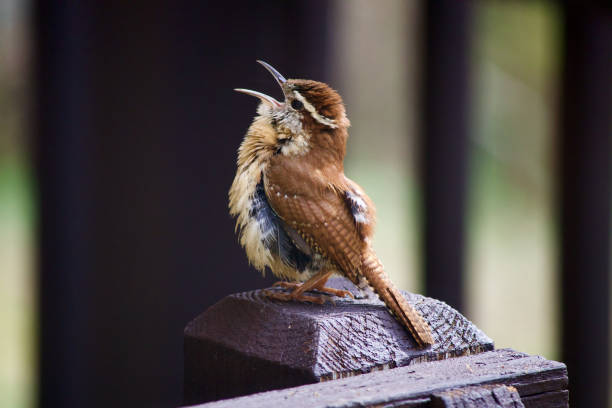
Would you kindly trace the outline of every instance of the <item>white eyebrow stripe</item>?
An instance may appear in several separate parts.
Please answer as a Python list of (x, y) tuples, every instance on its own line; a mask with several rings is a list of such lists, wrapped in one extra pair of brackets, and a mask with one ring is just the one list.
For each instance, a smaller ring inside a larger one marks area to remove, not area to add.
[(313, 105), (308, 102), (305, 97), (301, 95), (298, 91), (294, 91), (295, 97), (300, 101), (301, 101), (305, 108), (317, 122), (334, 129), (338, 127), (334, 120), (330, 119), (319, 114), (316, 110)]

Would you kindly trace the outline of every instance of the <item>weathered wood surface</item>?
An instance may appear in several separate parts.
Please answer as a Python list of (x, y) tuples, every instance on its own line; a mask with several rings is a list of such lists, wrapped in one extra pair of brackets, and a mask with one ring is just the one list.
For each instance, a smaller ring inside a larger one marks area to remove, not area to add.
[(496, 384), (494, 385), (472, 386), (445, 391), (433, 394), (431, 398), (431, 408), (524, 408), (525, 406), (521, 401), (520, 395), (515, 387)]
[(406, 366), (415, 362), (437, 360), (450, 357), (476, 353), (493, 349), (493, 341), (459, 313), (444, 303), (431, 298), (405, 293), (408, 299), (431, 326), (436, 344), (429, 349), (418, 349), (413, 339), (388, 312), (382, 302), (370, 291), (362, 293), (346, 279), (330, 279), (329, 286), (349, 290), (356, 296), (356, 300), (335, 298), (324, 305), (270, 301), (259, 291), (240, 293), (224, 298), (190, 323), (185, 330), (185, 403), (195, 403), (335, 379), (387, 368)]
[[(567, 383), (567, 370), (564, 364), (547, 360), (539, 356), (533, 356), (507, 349), (502, 349), (473, 355), (432, 362), (428, 362), (331, 381), (274, 391), (198, 405), (199, 408), (221, 408), (230, 407), (243, 408), (260, 407), (289, 408), (312, 407), (373, 407), (377, 406), (394, 407), (459, 407), (499, 407), (523, 406), (516, 402), (516, 395), (509, 390), (507, 395), (496, 387), (492, 387), (493, 395), (499, 395), (498, 405), (476, 405), (478, 401), (463, 400), (473, 404), (460, 405), (457, 398), (453, 399), (448, 396), (468, 396), (478, 388), (483, 388), (480, 392), (486, 396), (484, 385), (502, 385), (512, 387), (517, 390), (521, 403), (526, 407), (568, 407)], [(463, 391), (450, 391), (464, 388), (471, 387)]]

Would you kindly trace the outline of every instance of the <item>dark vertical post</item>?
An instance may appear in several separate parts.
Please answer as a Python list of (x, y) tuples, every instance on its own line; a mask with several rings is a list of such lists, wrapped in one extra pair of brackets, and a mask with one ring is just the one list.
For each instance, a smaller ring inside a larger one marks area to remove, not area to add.
[(564, 4), (562, 103), (560, 115), (560, 223), (561, 235), (560, 260), (562, 275), (562, 311), (561, 315), (563, 360), (568, 366), (571, 405), (579, 407), (609, 406), (610, 307), (610, 233), (612, 149), (612, 35), (611, 14), (606, 15), (591, 4), (569, 1)]
[(227, 213), (227, 193), (235, 170), (236, 150), (256, 110), (256, 101), (231, 91), (238, 86), (278, 92), (272, 79), (254, 60), (260, 58), (280, 67), (287, 76), (305, 76), (325, 65), (326, 2), (282, 2), (261, 4), (245, 0), (227, 4), (203, 2), (35, 2), (35, 137), (40, 194), (40, 404), (46, 406), (175, 406), (181, 404), (183, 328), (188, 321), (226, 294), (269, 285), (249, 266), (233, 232), (234, 222)]
[(436, 2), (424, 2), (425, 23), (425, 35), (422, 97), (424, 109), (421, 137), (421, 167), (424, 192), (424, 257), (426, 292), (428, 296), (443, 300), (459, 310), (463, 310), (463, 277), (465, 241), (464, 237), (465, 223), (466, 179), (468, 127), (470, 108), (469, 87), (470, 33), (471, 1), (462, 1), (445, 0)]
[(88, 311), (84, 302), (83, 290), (89, 271), (91, 243), (85, 238), (90, 228), (89, 209), (91, 204), (89, 183), (91, 138), (82, 131), (91, 126), (89, 111), (83, 102), (88, 91), (88, 66), (84, 44), (88, 41), (86, 34), (91, 11), (83, 2), (70, 6), (41, 2), (36, 6), (35, 25), (35, 47), (36, 53), (34, 74), (35, 80), (35, 138), (39, 194), (39, 304), (40, 326), (39, 402), (41, 406), (74, 406), (85, 401), (86, 388), (82, 386), (88, 366), (83, 354), (82, 328), (86, 325)]

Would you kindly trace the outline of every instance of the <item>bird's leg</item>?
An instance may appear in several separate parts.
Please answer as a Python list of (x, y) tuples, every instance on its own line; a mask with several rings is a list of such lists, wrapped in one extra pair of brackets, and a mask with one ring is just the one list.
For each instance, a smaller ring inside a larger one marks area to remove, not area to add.
[(273, 287), (281, 287), (285, 289), (294, 289), (301, 286), (302, 284), (303, 283), (295, 282), (279, 281), (275, 283), (274, 282)]
[(324, 298), (305, 295), (304, 292), (314, 290), (331, 295), (342, 297), (349, 296), (354, 299), (354, 297), (351, 292), (344, 290), (326, 287), (324, 285), (333, 273), (333, 270), (323, 270), (312, 277), (304, 283), (282, 282), (278, 282), (273, 286), (279, 286), (287, 289), (292, 288), (293, 290), (288, 294), (267, 291), (266, 294), (269, 298), (286, 301), (292, 300), (301, 301), (306, 301), (320, 304), (324, 302)]

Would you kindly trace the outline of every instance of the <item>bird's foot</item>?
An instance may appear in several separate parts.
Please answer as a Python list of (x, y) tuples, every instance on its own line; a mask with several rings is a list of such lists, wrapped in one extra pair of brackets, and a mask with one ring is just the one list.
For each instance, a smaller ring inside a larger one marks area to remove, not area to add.
[(277, 287), (281, 287), (285, 289), (293, 289), (294, 292), (301, 288), (300, 292), (312, 290), (316, 290), (319, 292), (326, 294), (343, 298), (347, 296), (354, 299), (354, 295), (350, 291), (332, 288), (321, 285), (312, 287), (307, 289), (302, 287), (305, 283), (289, 282), (283, 281), (279, 281), (272, 286)]
[(323, 304), (326, 300), (319, 296), (312, 296), (301, 293), (290, 292), (290, 293), (275, 292), (267, 290), (264, 290), (264, 294), (270, 299), (282, 301), (290, 301), (309, 302), (317, 304)]
[(318, 288), (314, 288), (318, 291), (327, 294), (343, 298), (343, 297), (347, 297), (347, 296), (353, 299), (354, 299), (354, 296), (350, 291), (332, 288), (323, 286), (324, 287)]

